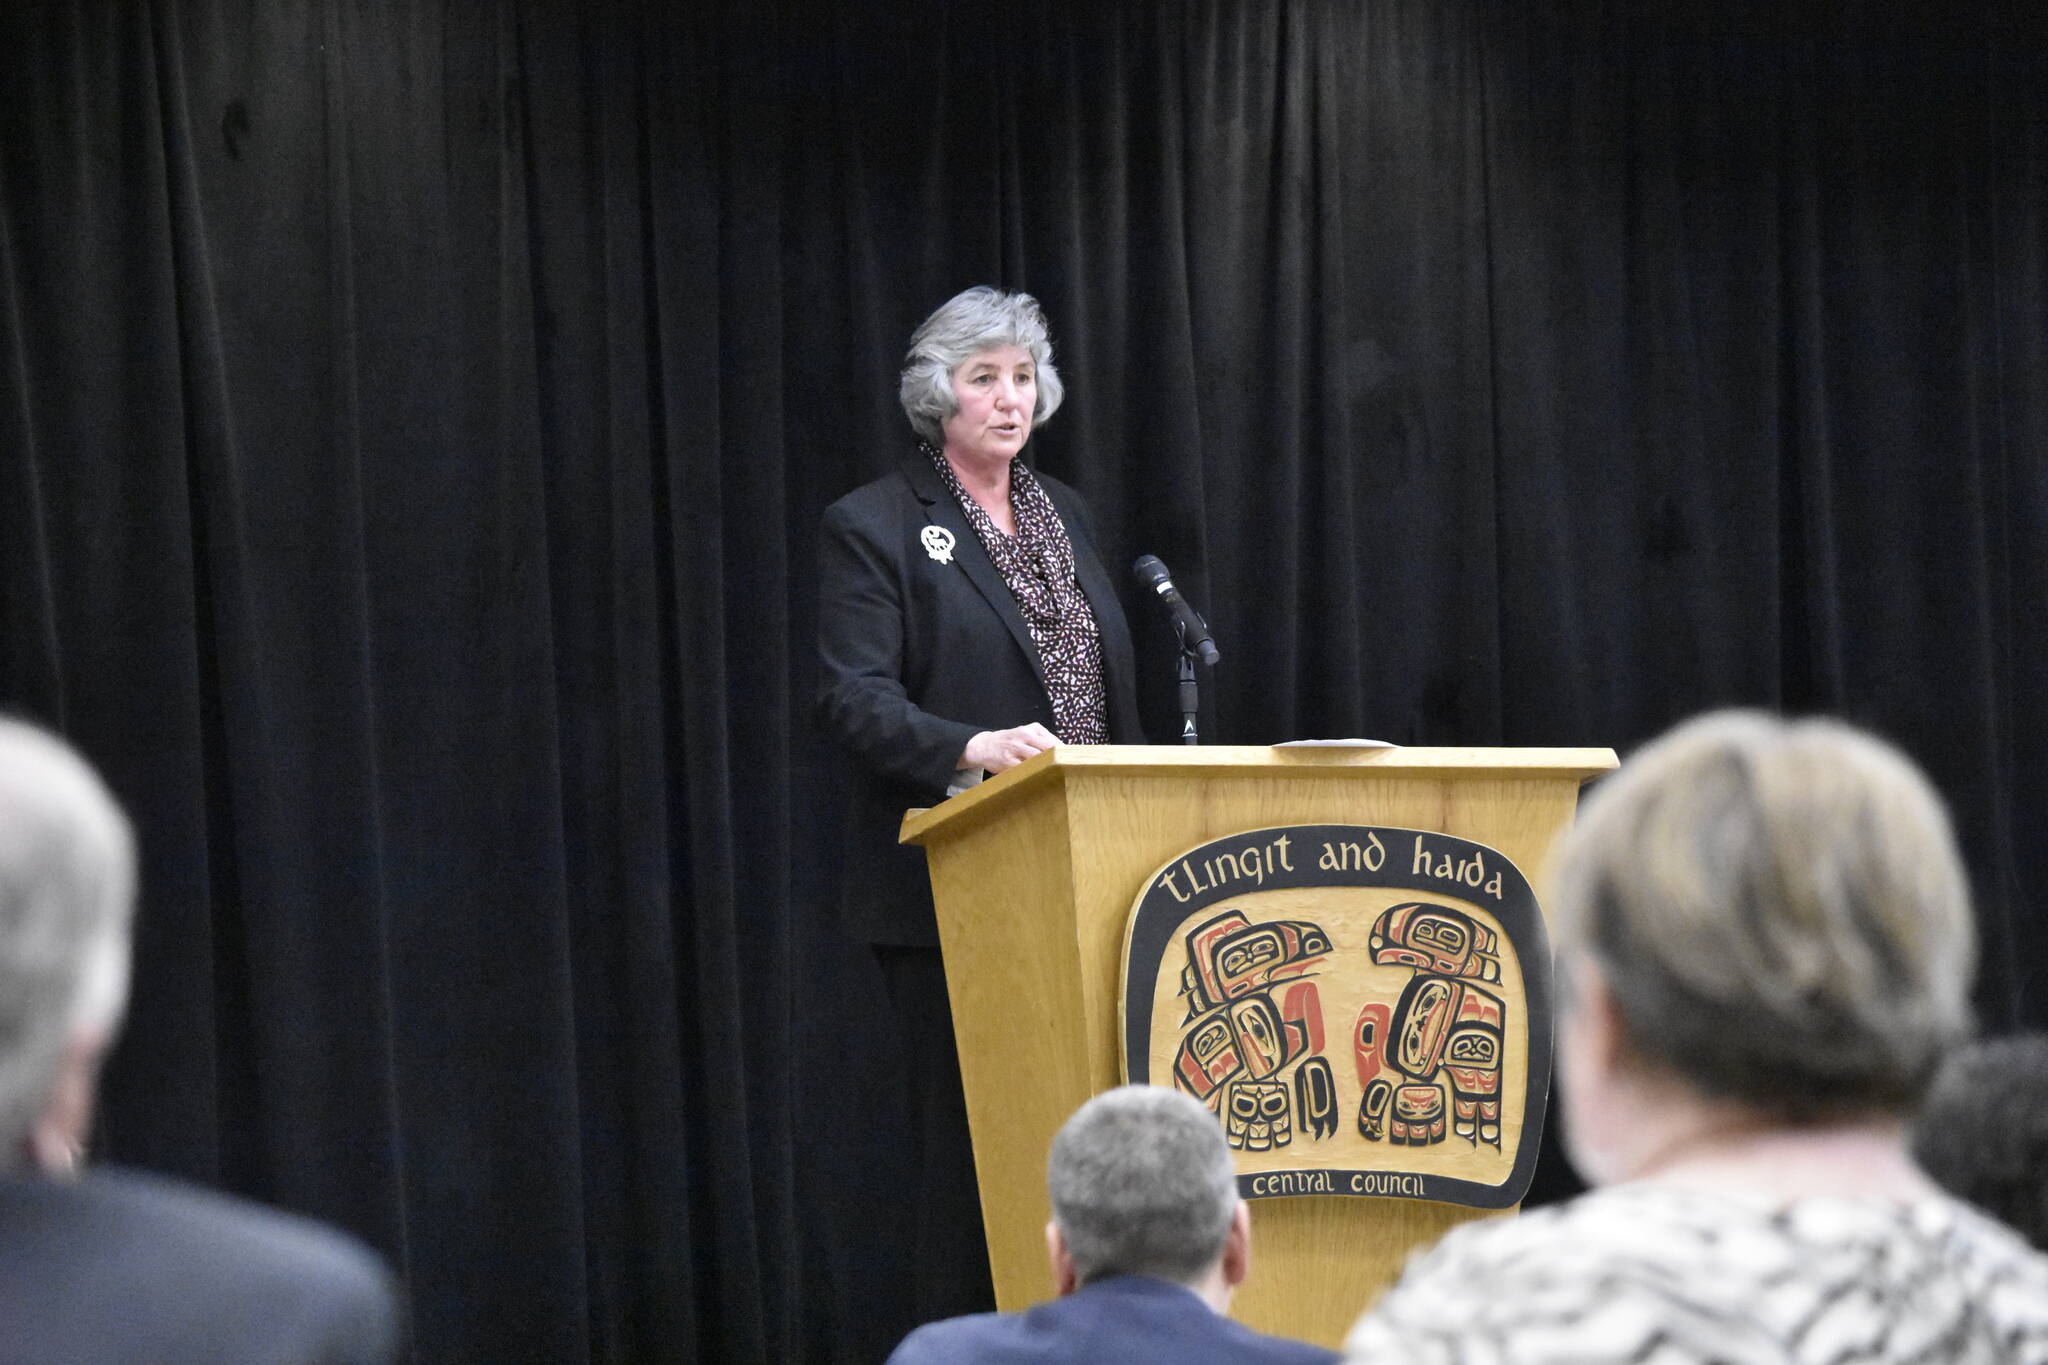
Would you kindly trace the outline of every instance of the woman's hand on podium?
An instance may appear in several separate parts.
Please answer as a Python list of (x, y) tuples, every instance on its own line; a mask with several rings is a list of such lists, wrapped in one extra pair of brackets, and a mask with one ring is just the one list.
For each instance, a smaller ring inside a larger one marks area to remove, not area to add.
[(1010, 729), (977, 733), (968, 742), (963, 751), (959, 766), (968, 769), (981, 769), (993, 773), (1001, 772), (1057, 745), (1059, 740), (1042, 725), (1035, 722)]

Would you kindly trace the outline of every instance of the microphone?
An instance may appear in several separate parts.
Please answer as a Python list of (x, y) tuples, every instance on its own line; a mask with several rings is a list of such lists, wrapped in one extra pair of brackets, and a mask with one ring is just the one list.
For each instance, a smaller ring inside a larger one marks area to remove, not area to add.
[(1219, 651), (1204, 621), (1182, 597), (1173, 583), (1168, 569), (1157, 556), (1147, 555), (1140, 557), (1133, 566), (1133, 573), (1140, 585), (1154, 592), (1165, 606), (1181, 635), (1183, 650), (1197, 654), (1204, 663), (1214, 667), (1219, 658)]

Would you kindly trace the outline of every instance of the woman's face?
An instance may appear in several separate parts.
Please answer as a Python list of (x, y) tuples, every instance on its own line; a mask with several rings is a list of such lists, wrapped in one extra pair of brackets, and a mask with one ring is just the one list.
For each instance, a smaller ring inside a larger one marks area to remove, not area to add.
[(1005, 344), (976, 354), (955, 368), (951, 380), (959, 410), (944, 422), (945, 450), (950, 457), (989, 467), (1005, 466), (1023, 449), (1031, 430), (1037, 395), (1035, 366), (1028, 352), (1018, 346)]

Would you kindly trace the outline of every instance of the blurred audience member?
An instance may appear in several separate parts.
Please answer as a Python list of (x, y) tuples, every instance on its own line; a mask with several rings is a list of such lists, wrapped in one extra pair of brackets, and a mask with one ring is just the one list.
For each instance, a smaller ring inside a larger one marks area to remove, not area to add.
[(1558, 1055), (1567, 1151), (1595, 1191), (1558, 1206), (1456, 1229), (1424, 1255), (1356, 1326), (1346, 1346), (1354, 1362), (1768, 1362), (2048, 1362), (2048, 1262), (2007, 1229), (1940, 1191), (1910, 1159), (1904, 1126), (1940, 1058), (1967, 1034), (1975, 937), (1966, 883), (1943, 806), (1920, 773), (1894, 749), (1840, 724), (1725, 712), (1692, 721), (1648, 746), (1591, 795), (1558, 852), (1550, 911), (1559, 969)]
[(50, 1362), (373, 1362), (390, 1360), (396, 1348), (395, 1303), (384, 1271), (364, 1248), (311, 1223), (144, 1174), (81, 1170), (100, 1063), (118, 1028), (127, 995), (135, 872), (131, 828), (96, 774), (63, 742), (33, 727), (0, 718), (0, 1169), (0, 1360), (16, 1365)]
[(1986, 1211), (2026, 1237), (2037, 1249), (2048, 1250), (2048, 1034), (2029, 1034), (1984, 1041), (1959, 1050), (1944, 1061), (1912, 1127), (1912, 1149), (1921, 1166), (1950, 1193)]
[(970, 1315), (928, 1325), (910, 1334), (891, 1357), (892, 1365), (1171, 1361), (1184, 1365), (1231, 1362), (1303, 1365), (1336, 1360), (1333, 1353), (1307, 1344), (1261, 1335), (1223, 1316), (1250, 1263), (1250, 1218), (1238, 1191), (1228, 1149), (1216, 1117), (1191, 1097), (1159, 1087), (1125, 1086), (1099, 1095), (1077, 1110), (1055, 1137), (1047, 1170), (1053, 1217), (1045, 1229), (1057, 1297), (1019, 1313)]

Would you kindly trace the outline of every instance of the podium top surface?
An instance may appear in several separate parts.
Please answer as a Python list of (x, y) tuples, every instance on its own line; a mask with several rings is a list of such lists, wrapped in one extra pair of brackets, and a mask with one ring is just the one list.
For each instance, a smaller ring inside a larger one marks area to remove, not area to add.
[(1189, 778), (1254, 777), (1279, 773), (1292, 778), (1323, 776), (1354, 778), (1361, 774), (1423, 778), (1484, 777), (1500, 779), (1585, 781), (1618, 767), (1616, 752), (1607, 748), (1412, 747), (1331, 745), (1267, 746), (1061, 745), (989, 779), (935, 807), (907, 812), (900, 829), (900, 842), (916, 843), (952, 820), (1020, 798), (1025, 791), (1076, 774), (1181, 776)]

